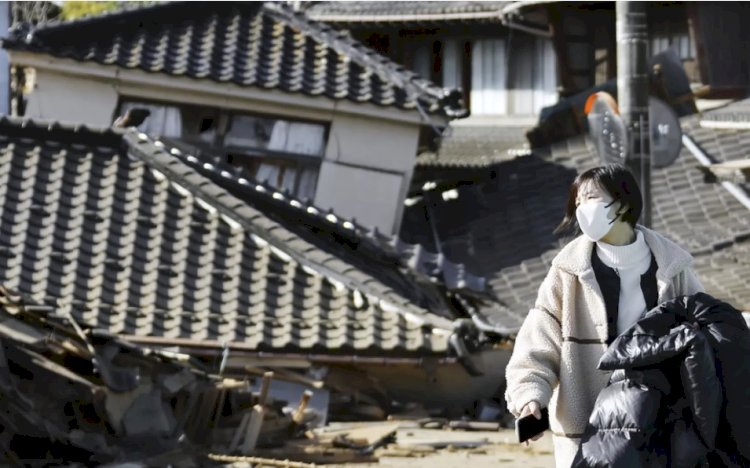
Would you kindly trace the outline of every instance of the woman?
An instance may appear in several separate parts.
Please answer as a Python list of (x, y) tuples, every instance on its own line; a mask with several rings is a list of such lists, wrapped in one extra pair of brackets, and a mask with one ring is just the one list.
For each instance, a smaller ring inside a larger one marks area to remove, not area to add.
[(506, 370), (507, 385), (506, 398), (509, 409), (517, 418), (532, 414), (540, 418), (540, 409), (548, 406), (557, 468), (570, 467), (598, 394), (608, 381), (609, 373), (597, 369), (598, 361), (611, 341), (637, 321), (643, 313), (661, 303), (677, 296), (702, 292), (703, 288), (693, 272), (691, 255), (663, 236), (637, 224), (643, 206), (640, 190), (631, 172), (618, 164), (591, 169), (580, 174), (571, 185), (564, 218), (555, 232), (563, 232), (578, 225), (583, 234), (570, 242), (559, 252), (539, 290), (537, 299), (518, 333), (513, 353)]

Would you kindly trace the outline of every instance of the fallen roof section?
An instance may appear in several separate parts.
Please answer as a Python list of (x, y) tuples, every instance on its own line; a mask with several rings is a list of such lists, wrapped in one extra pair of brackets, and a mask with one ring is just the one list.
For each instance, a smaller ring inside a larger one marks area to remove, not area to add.
[[(494, 165), (495, 179), (458, 188), (456, 198), (438, 200), (430, 209), (440, 243), (447, 257), (457, 262), (464, 262), (474, 271), (487, 276), (494, 293), (505, 307), (502, 323), (522, 322), (535, 300), (538, 289), (554, 257), (568, 240), (551, 234), (562, 218), (569, 186), (577, 174), (601, 164), (593, 146), (582, 136), (534, 150), (532, 155)], [(750, 308), (750, 291), (747, 287), (747, 279), (750, 275), (750, 217), (745, 206), (720, 185), (706, 183), (696, 158), (684, 146), (680, 156), (670, 168), (652, 169), (653, 228), (676, 242), (694, 256), (697, 275), (709, 293), (746, 311)], [(746, 132), (700, 128), (696, 117), (684, 117), (682, 126), (718, 163), (744, 154)], [(400, 235), (410, 241), (429, 243), (433, 237), (430, 227), (424, 220), (424, 203), (419, 203), (407, 208)]]
[[(140, 348), (106, 333), (78, 323), (66, 312), (52, 306), (37, 304), (0, 286), (0, 393), (5, 402), (0, 421), (4, 429), (0, 442), (3, 461), (14, 465), (41, 464), (82, 463), (88, 465), (115, 462), (137, 462), (157, 466), (176, 463), (182, 466), (204, 466), (209, 460), (196, 449), (210, 422), (202, 418), (196, 403), (222, 384), (221, 379), (206, 373), (198, 363), (185, 356)], [(201, 431), (189, 429), (197, 424)]]
[(233, 343), (267, 353), (311, 353), (389, 356), (445, 355), (450, 352), (449, 340), (454, 330), (452, 321), (415, 305), (364, 272), (315, 247), (191, 169), (162, 146), (135, 132), (100, 130), (2, 118), (0, 128), (0, 281), (43, 303), (60, 305), (77, 319), (113, 333), (164, 341), (180, 339), (231, 347)]
[(438, 289), (482, 295), (486, 290), (486, 279), (467, 270), (466, 266), (452, 262), (439, 252), (429, 251), (421, 245), (408, 243), (396, 235), (389, 235), (360, 224), (356, 219), (343, 218), (331, 210), (324, 210), (313, 205), (309, 202), (294, 198), (288, 191), (280, 192), (266, 183), (253, 180), (245, 168), (228, 164), (218, 157), (209, 158), (205, 155), (194, 156), (180, 142), (165, 139), (167, 145), (183, 146), (183, 149), (173, 148), (169, 152), (197, 171), (302, 237), (325, 250), (334, 251), (348, 262), (356, 265), (412, 301), (425, 306), (440, 307), (439, 300), (435, 298)]
[(526, 128), (496, 125), (471, 126), (467, 125), (452, 125), (448, 136), (444, 137), (438, 150), (419, 154), (417, 158), (417, 169), (446, 167), (455, 168), (482, 168), (531, 153), (525, 136)]
[(167, 2), (151, 6), (35, 28), (24, 27), (13, 30), (2, 42), (5, 49), (31, 52), (118, 67), (266, 89), (277, 89), (289, 92), (416, 111), (456, 118), (468, 116), (460, 90), (443, 89), (373, 51), (351, 38), (349, 34), (311, 20), (305, 15), (280, 2)]
[(750, 210), (750, 163), (747, 150), (750, 139), (750, 127), (742, 123), (750, 120), (750, 99), (743, 99), (703, 113), (699, 116), (682, 120), (683, 131), (696, 145), (690, 153), (700, 152), (696, 155), (696, 161), (704, 166), (704, 173), (708, 171), (706, 180), (710, 182), (716, 181), (721, 182), (725, 189), (733, 193), (733, 195)]

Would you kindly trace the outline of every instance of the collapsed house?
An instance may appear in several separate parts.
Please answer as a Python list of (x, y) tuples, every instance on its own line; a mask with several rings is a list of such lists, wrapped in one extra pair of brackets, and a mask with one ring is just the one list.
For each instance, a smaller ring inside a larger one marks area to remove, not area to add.
[(212, 395), (223, 394), (227, 406), (242, 415), (243, 409), (233, 398), (225, 398), (232, 388), (223, 380), (206, 372), (199, 363), (185, 355), (146, 349), (126, 342), (105, 331), (80, 324), (67, 312), (52, 305), (35, 304), (0, 286), (0, 339), (2, 343), (0, 361), (1, 424), (3, 429), (0, 441), (4, 462), (16, 465), (34, 465), (77, 462), (86, 464), (135, 461), (158, 465), (178, 462), (183, 466), (204, 466), (210, 462), (204, 457), (211, 445), (218, 442), (212, 433), (224, 408), (214, 411)]
[[(308, 241), (191, 168), (184, 154), (133, 130), (96, 129), (5, 118), (0, 123), (0, 178), (2, 182), (0, 228), (0, 282), (40, 302), (69, 312), (74, 319), (136, 343), (184, 353), (200, 359), (213, 372), (243, 378), (260, 369), (289, 369), (308, 376), (298, 393), (321, 381), (331, 391), (330, 410), (340, 415), (380, 417), (396, 402), (418, 401), (429, 407), (459, 410), (498, 392), (509, 351), (493, 328), (478, 317), (481, 313), (494, 310), (494, 302), (465, 290), (448, 291), (426, 275), (392, 262), (390, 271), (402, 281), (389, 283)], [(275, 191), (266, 197), (277, 201), (284, 195)], [(237, 185), (249, 185), (247, 179), (236, 177)], [(262, 192), (269, 189), (253, 185), (251, 190)], [(300, 202), (286, 200), (292, 208)]]
[[(450, 167), (430, 159), (419, 166), (415, 177), (440, 181), (433, 190), (417, 195), (405, 215), (401, 236), (411, 242), (420, 242), (428, 249), (437, 248), (430, 242), (439, 242), (441, 250), (453, 261), (466, 263), (467, 268), (485, 276), (501, 302), (515, 313), (516, 323), (520, 325), (535, 300), (537, 291), (554, 257), (570, 238), (554, 236), (553, 231), (562, 219), (570, 184), (579, 172), (603, 164), (590, 137), (582, 135), (530, 150), (526, 155), (508, 154), (488, 162), (484, 153), (472, 149), (482, 146), (475, 143), (443, 159), (452, 161)], [(750, 291), (747, 287), (750, 221), (747, 183), (739, 169), (731, 170), (727, 163), (741, 164), (746, 158), (745, 142), (749, 132), (742, 126), (749, 117), (746, 100), (700, 114), (681, 117), (680, 122), (684, 133), (680, 155), (672, 166), (652, 169), (652, 228), (668, 236), (694, 256), (696, 273), (708, 292), (746, 312), (750, 312)], [(473, 175), (478, 178), (476, 183), (463, 183)], [(725, 175), (720, 180), (713, 171)], [(451, 197), (440, 196), (451, 191)]]
[(36, 119), (81, 123), (99, 127), (112, 125), (136, 126), (145, 133), (182, 142), (196, 156), (217, 157), (236, 166), (244, 166), (252, 180), (265, 183), (294, 197), (390, 235), (397, 233), (418, 147), (431, 146), (451, 120), (467, 116), (460, 91), (441, 88), (369, 49), (348, 34), (316, 22), (282, 2), (165, 2), (58, 24), (19, 25), (2, 40), (14, 70), (14, 88), (20, 116)]
[[(19, 466), (220, 466), (232, 462), (274, 463), (273, 456), (325, 463), (339, 461), (377, 461), (371, 454), (375, 449), (396, 441), (394, 424), (366, 431), (348, 430), (316, 434), (308, 431), (322, 415), (309, 407), (312, 393), (307, 391), (291, 411), (285, 411), (288, 402), (268, 397), (274, 372), (265, 372), (258, 393), (252, 391), (248, 380), (228, 379), (209, 372), (203, 364), (188, 355), (148, 348), (130, 343), (104, 330), (80, 323), (68, 312), (55, 306), (38, 304), (0, 285), (0, 442), (0, 457), (4, 464)], [(290, 466), (310, 466), (303, 462)]]
[[(352, 38), (281, 3), (185, 3), (171, 2), (54, 25), (15, 29), (5, 40), (27, 115), (44, 122), (71, 121), (96, 127), (137, 127), (140, 132), (97, 131), (44, 123), (5, 122), (9, 133), (34, 140), (42, 156), (49, 144), (60, 144), (70, 156), (69, 142), (92, 158), (66, 156), (57, 163), (82, 175), (57, 182), (43, 198), (71, 208), (41, 222), (51, 214), (38, 209), (30, 219), (8, 219), (7, 229), (16, 233), (42, 222), (39, 239), (54, 237), (53, 248), (30, 237), (7, 245), (14, 251), (44, 249), (20, 264), (16, 253), (8, 261), (17, 266), (4, 277), (22, 292), (69, 304), (84, 318), (134, 342), (184, 351), (235, 374), (286, 368), (306, 375), (296, 392), (322, 381), (333, 393), (331, 401), (314, 401), (338, 414), (384, 416), (383, 408), (409, 401), (459, 411), (502, 391), (502, 376), (509, 349), (505, 342), (517, 328), (507, 326), (508, 311), (493, 295), (485, 279), (439, 252), (404, 240), (397, 235), (418, 149), (435, 147), (435, 139), (450, 120), (467, 116), (459, 91), (443, 89), (370, 50)], [(41, 155), (12, 178), (53, 177), (59, 166), (46, 166)], [(98, 202), (85, 198), (75, 190), (97, 194)], [(103, 176), (109, 185), (97, 186)]]

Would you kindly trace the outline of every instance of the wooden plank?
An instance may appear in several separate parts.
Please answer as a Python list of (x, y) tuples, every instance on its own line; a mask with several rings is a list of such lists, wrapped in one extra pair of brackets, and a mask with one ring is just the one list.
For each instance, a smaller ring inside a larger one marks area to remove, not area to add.
[(353, 450), (333, 448), (329, 446), (323, 446), (313, 441), (305, 440), (287, 442), (283, 447), (271, 449), (259, 449), (254, 452), (255, 456), (267, 458), (279, 458), (302, 462), (319, 464), (368, 463), (377, 462), (378, 458), (372, 455), (365, 455)]
[(750, 159), (744, 159), (738, 160), (728, 161), (720, 163), (710, 164), (709, 168), (713, 170), (717, 169), (720, 170), (726, 169), (729, 170), (750, 170)]
[[(274, 379), (298, 383), (314, 388), (324, 388), (324, 382), (322, 381), (311, 379), (291, 371), (283, 369), (275, 369)], [(248, 373), (256, 375), (264, 375), (267, 371), (262, 368), (250, 366), (245, 366), (245, 369)]]
[(293, 414), (292, 419), (293, 422), (298, 425), (302, 423), (304, 418), (304, 412), (307, 407), (312, 396), (312, 392), (308, 390), (305, 390), (298, 405)]
[(316, 434), (320, 441), (331, 441), (337, 438), (343, 437), (349, 441), (364, 446), (370, 446), (380, 441), (397, 432), (401, 425), (400, 423), (376, 423), (358, 427), (341, 429), (321, 432)]
[[(239, 438), (243, 441), (239, 449), (242, 454), (248, 454), (254, 450), (262, 427), (265, 413), (265, 404), (267, 400), (270, 386), (274, 373), (272, 372), (266, 372), (263, 376), (257, 404), (255, 404), (249, 413), (249, 418), (244, 427), (238, 428)], [(235, 439), (233, 439), (231, 444), (235, 447)]]
[(250, 412), (246, 412), (243, 417), (239, 425), (235, 431), (234, 435), (231, 442), (229, 446), (229, 451), (233, 452), (237, 450), (242, 440), (242, 436), (245, 432), (250, 419)]
[(249, 422), (246, 429), (243, 443), (239, 450), (243, 454), (248, 454), (255, 449), (257, 441), (263, 421), (264, 413), (264, 407), (259, 404), (254, 406), (250, 412)]
[(450, 431), (431, 429), (410, 429), (403, 436), (399, 435), (398, 445), (403, 447), (412, 446), (429, 446), (437, 448), (453, 447), (462, 448), (474, 448), (489, 444), (488, 438), (479, 436), (477, 434), (460, 431)]

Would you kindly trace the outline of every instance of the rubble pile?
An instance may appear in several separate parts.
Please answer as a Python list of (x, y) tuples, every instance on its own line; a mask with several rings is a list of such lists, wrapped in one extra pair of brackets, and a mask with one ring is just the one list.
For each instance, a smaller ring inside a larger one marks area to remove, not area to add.
[[(77, 322), (65, 307), (34, 303), (0, 285), (0, 464), (35, 466), (118, 465), (124, 463), (135, 466), (218, 466), (237, 461), (271, 466), (276, 461), (323, 464), (378, 461), (378, 452), (396, 442), (396, 431), (403, 423), (386, 422), (361, 424), (337, 430), (319, 427), (326, 416), (311, 404), (312, 392), (305, 389), (298, 401), (285, 401), (291, 397), (278, 398), (283, 392), (271, 370), (255, 369), (256, 379), (234, 380), (209, 372), (202, 362), (188, 355), (134, 345), (105, 331)], [(426, 427), (437, 422), (429, 418), (416, 424)], [(283, 370), (279, 369), (279, 379), (288, 380)], [(448, 427), (447, 421), (436, 421)]]
[(60, 307), (32, 304), (0, 286), (0, 423), (2, 430), (0, 441), (5, 462), (15, 464), (48, 465), (77, 462), (85, 465), (132, 461), (154, 465), (178, 463), (182, 466), (205, 466), (208, 459), (201, 456), (212, 448), (218, 420), (224, 412), (241, 418), (252, 409), (252, 394), (240, 392), (247, 383), (225, 380), (207, 373), (198, 362), (188, 356), (138, 347), (105, 332), (79, 324)]

